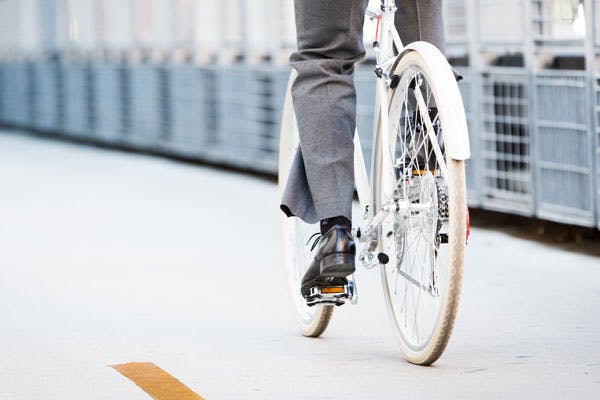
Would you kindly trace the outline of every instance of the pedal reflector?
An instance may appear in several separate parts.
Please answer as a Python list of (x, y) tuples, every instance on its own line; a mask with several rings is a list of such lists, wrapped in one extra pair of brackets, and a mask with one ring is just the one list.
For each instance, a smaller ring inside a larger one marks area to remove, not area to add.
[(337, 286), (335, 287), (322, 287), (321, 289), (321, 293), (324, 294), (329, 294), (344, 293), (344, 287), (342, 286)]
[(430, 169), (429, 170), (425, 169), (413, 169), (412, 171), (412, 175), (415, 176), (420, 176), (424, 175), (428, 172), (429, 172), (434, 175), (435, 175), (436, 170)]

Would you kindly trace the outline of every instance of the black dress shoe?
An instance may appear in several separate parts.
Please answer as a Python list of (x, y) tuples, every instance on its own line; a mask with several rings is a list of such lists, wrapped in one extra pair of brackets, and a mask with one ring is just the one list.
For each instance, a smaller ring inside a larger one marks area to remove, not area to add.
[(319, 240), (313, 246), (318, 243), (319, 245), (312, 262), (302, 279), (301, 292), (304, 297), (309, 296), (311, 287), (335, 286), (339, 286), (347, 284), (346, 276), (352, 274), (355, 270), (355, 259), (356, 251), (355, 244), (349, 229), (340, 225), (335, 225), (316, 240)]

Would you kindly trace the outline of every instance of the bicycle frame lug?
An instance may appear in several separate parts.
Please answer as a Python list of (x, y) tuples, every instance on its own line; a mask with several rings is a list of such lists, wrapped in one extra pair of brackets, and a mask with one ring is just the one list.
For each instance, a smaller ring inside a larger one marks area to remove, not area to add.
[(376, 265), (372, 262), (374, 258), (372, 253), (371, 252), (367, 252), (367, 254), (361, 256), (360, 259), (361, 262), (364, 268), (368, 270), (373, 268)]
[[(375, 251), (364, 249), (359, 258), (364, 268), (368, 270), (373, 268), (381, 264), (385, 264), (389, 261), (389, 257), (384, 253), (376, 253)], [(387, 261), (386, 259), (387, 256)]]
[(372, 20), (379, 17), (383, 14), (384, 10), (383, 2), (379, 7), (373, 6), (369, 4), (366, 11), (366, 16)]

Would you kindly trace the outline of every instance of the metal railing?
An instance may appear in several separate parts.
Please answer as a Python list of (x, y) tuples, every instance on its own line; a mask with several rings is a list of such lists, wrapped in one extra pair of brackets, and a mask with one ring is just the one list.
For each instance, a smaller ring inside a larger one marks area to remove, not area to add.
[[(268, 173), (276, 173), (279, 121), (288, 74), (287, 56), (292, 51), (295, 38), (291, 0), (246, 2), (242, 0), (0, 0), (0, 123), (104, 143), (222, 163)], [(445, 0), (448, 58), (466, 78), (460, 85), (468, 117), (473, 157), (467, 163), (469, 203), (473, 206), (578, 225), (600, 227), (600, 76), (598, 72), (600, 0)], [(374, 88), (370, 63), (358, 65), (355, 76), (358, 94), (357, 123), (368, 164), (370, 159)]]

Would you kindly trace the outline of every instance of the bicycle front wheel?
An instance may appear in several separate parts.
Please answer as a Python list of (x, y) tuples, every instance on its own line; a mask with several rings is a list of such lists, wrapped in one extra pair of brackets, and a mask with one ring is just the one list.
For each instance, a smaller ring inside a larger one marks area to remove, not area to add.
[(428, 365), (436, 361), (446, 348), (455, 320), (460, 296), (467, 227), (467, 212), (464, 161), (451, 158), (446, 151), (455, 144), (457, 127), (467, 125), (452, 123), (465, 115), (457, 85), (451, 74), (436, 75), (430, 63), (444, 63), (450, 69), (439, 51), (423, 53), (413, 50), (400, 56), (393, 71), (399, 82), (394, 89), (390, 89), (388, 148), (383, 148), (383, 141), (378, 139), (378, 153), (389, 152), (392, 165), (384, 165), (382, 156), (376, 157), (376, 209), (395, 203), (395, 211), (381, 224), (379, 247), (389, 256), (389, 262), (381, 267), (383, 290), (392, 327), (399, 345), (406, 359), (415, 364)]
[[(305, 300), (300, 293), (301, 281), (312, 260), (312, 256), (306, 243), (312, 234), (319, 231), (319, 224), (308, 224), (296, 217), (288, 218), (282, 215), (281, 226), (283, 254), (287, 289), (298, 325), (303, 335), (309, 337), (318, 337), (324, 332), (328, 325), (333, 312), (333, 305), (316, 305), (312, 307), (308, 307)], [(291, 86), (295, 77), (294, 70), (290, 77), (285, 98), (281, 123), (278, 178), (280, 195), (283, 193), (294, 157), (299, 146), (299, 135), (291, 95)]]

